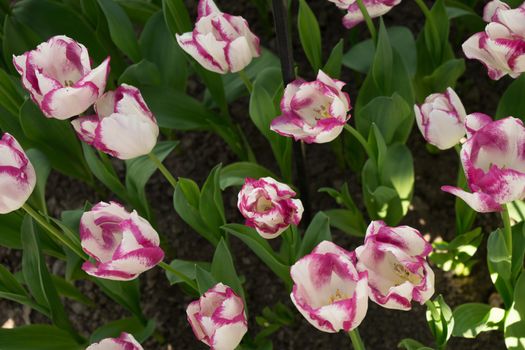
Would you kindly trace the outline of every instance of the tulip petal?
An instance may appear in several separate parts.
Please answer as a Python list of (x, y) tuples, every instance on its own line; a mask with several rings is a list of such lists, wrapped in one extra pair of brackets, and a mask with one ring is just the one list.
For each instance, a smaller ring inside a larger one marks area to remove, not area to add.
[(465, 120), (465, 125), (467, 132), (467, 136), (470, 138), (474, 133), (493, 121), (491, 117), (485, 114), (481, 113), (474, 113), (467, 115), (467, 116)]
[(500, 205), (492, 199), (492, 197), (482, 192), (478, 192), (470, 193), (463, 190), (459, 188), (451, 186), (442, 186), (441, 189), (446, 192), (450, 193), (458, 197), (459, 197), (473, 209), (478, 212), (484, 213), (501, 211), (502, 209), (501, 205)]

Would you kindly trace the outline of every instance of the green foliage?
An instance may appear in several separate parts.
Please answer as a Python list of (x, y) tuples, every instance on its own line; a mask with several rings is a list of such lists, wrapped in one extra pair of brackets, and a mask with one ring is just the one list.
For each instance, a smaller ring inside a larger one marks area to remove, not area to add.
[(467, 303), (459, 306), (454, 310), (453, 315), (455, 322), (453, 332), (453, 336), (457, 337), (474, 338), (480, 333), (490, 331), (502, 329), (504, 318), (505, 320), (505, 310), (485, 304), (477, 303)]
[(316, 72), (322, 67), (322, 57), (321, 34), (318, 22), (315, 15), (310, 8), (305, 0), (299, 0), (299, 6), (298, 21), (297, 25), (300, 39), (303, 49), (314, 72)]
[(455, 320), (452, 311), (440, 294), (434, 301), (427, 302), (427, 307), (426, 318), (438, 348), (444, 348), (451, 336), (455, 325)]

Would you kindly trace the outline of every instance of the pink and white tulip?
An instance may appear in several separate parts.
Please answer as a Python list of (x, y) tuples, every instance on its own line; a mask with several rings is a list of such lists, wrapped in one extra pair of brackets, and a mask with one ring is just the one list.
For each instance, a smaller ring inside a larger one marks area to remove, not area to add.
[[(343, 20), (343, 25), (349, 29), (355, 26), (364, 21), (364, 17), (358, 6), (357, 0), (328, 0), (334, 3), (340, 8), (348, 11)], [(399, 4), (402, 0), (363, 0), (363, 4), (364, 4), (371, 18), (375, 18), (383, 15), (390, 11), (393, 7)]]
[(90, 275), (101, 278), (115, 280), (131, 280), (136, 278), (139, 274), (152, 268), (162, 261), (164, 255), (163, 250), (159, 247), (160, 241), (158, 234), (149, 223), (134, 211), (130, 213), (126, 211), (124, 207), (114, 202), (107, 203), (100, 202), (82, 216), (80, 224), (80, 235), (82, 249), (96, 262), (86, 261), (81, 268)]
[(117, 338), (107, 338), (97, 343), (91, 345), (85, 350), (143, 350), (143, 347), (136, 340), (131, 334), (125, 333), (124, 332)]
[(24, 151), (14, 137), (7, 133), (5, 133), (0, 141), (0, 214), (6, 214), (20, 209), (28, 199), (34, 190), (36, 183), (36, 174), (33, 166), (30, 162)]
[(357, 272), (355, 253), (349, 252), (329, 241), (323, 241), (309, 254), (297, 261), (291, 268), (291, 274), (294, 284), (291, 297), (293, 303), (310, 324), (324, 332), (335, 333), (341, 330), (347, 332), (358, 327), (366, 315), (368, 305), (367, 272)]
[(301, 200), (292, 198), (297, 194), (287, 185), (279, 182), (269, 177), (265, 177), (257, 180), (246, 177), (245, 183), (238, 195), (238, 208), (246, 220), (246, 225), (255, 228), (258, 233), (265, 239), (272, 239), (277, 237), (292, 224), (298, 225), (301, 219), (304, 209)]
[(82, 116), (72, 121), (73, 126), (81, 139), (101, 151), (123, 160), (130, 159), (150, 153), (156, 144), (159, 133), (159, 129), (155, 117), (149, 109), (137, 88), (124, 83), (115, 90), (105, 93), (94, 105), (96, 115)]
[(374, 221), (368, 226), (364, 244), (355, 250), (358, 262), (356, 267), (359, 271), (368, 273), (368, 286), (370, 299), (385, 308), (403, 310), (410, 310), (412, 300), (423, 304), (434, 295), (434, 274), (427, 262), (426, 258), (432, 250), (432, 246), (423, 238), (419, 231), (407, 226), (387, 227), (383, 221)]
[(202, 295), (199, 300), (194, 301), (188, 305), (186, 312), (188, 320), (197, 339), (209, 346), (213, 350), (233, 350), (238, 346), (248, 329), (248, 322), (246, 317), (244, 304), (242, 298), (237, 295), (231, 288), (221, 283), (219, 283)]
[(66, 36), (53, 36), (46, 42), (39, 44), (35, 50), (29, 51), (19, 56), (13, 56), (13, 63), (16, 69), (22, 77), (22, 83), (24, 87), (30, 94), (32, 99), (48, 118), (66, 119), (80, 114), (87, 110), (104, 92), (109, 71), (109, 57), (97, 67), (92, 69), (89, 54), (85, 46)]
[(315, 81), (309, 82), (299, 79), (287, 85), (281, 104), (282, 115), (274, 119), (271, 124), (271, 129), (279, 134), (309, 143), (325, 143), (334, 140), (342, 131), (346, 123), (350, 117), (349, 112), (351, 108), (350, 98), (347, 93), (342, 91), (345, 83), (331, 78), (320, 70)]
[(472, 192), (467, 192), (459, 188), (443, 185), (442, 190), (458, 196), (476, 211), (481, 212), (493, 212), (502, 210), (502, 205), (525, 198), (525, 129), (521, 120), (511, 117), (495, 121), (482, 114), (475, 114), (467, 116), (467, 124), (470, 136), (461, 149), (461, 159), (469, 187)]
[(466, 111), (460, 99), (452, 88), (448, 88), (444, 93), (437, 93), (429, 95), (421, 106), (414, 105), (415, 114), (418, 127), (426, 141), (442, 150), (448, 149), (455, 146), (465, 135), (465, 128), (464, 123), (466, 116)]
[(486, 26), (484, 32), (477, 33), (470, 37), (463, 45), (463, 51), (468, 58), (479, 60), (487, 67), (489, 76), (492, 79), (497, 80), (508, 74), (515, 79), (525, 71), (525, 5), (523, 4), (518, 8), (514, 9), (510, 9), (508, 5), (498, 0), (495, 0), (488, 3), (485, 7), (483, 17), (485, 21), (489, 22)]
[(177, 40), (181, 48), (194, 58), (201, 65), (208, 70), (222, 74), (230, 72), (234, 73), (242, 70), (251, 62), (254, 57), (259, 57), (261, 53), (258, 37), (252, 33), (246, 20), (240, 16), (234, 16), (221, 12), (216, 5), (213, 0), (200, 0), (198, 7), (198, 17), (193, 31), (181, 35), (177, 35)]

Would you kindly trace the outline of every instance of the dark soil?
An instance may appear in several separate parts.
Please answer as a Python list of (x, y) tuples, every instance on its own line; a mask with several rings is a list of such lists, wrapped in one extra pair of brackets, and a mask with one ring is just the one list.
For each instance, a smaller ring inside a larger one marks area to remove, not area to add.
[[(408, 143), (415, 160), (416, 183), (413, 202), (409, 213), (401, 223), (418, 228), (432, 239), (439, 237), (448, 240), (453, 239), (455, 227), (454, 198), (440, 191), (440, 185), (454, 184), (457, 172), (457, 157), (453, 150), (434, 155), (427, 152), (424, 141), (415, 128)], [(185, 316), (185, 307), (192, 300), (177, 287), (170, 287), (162, 271), (155, 269), (142, 275), (142, 302), (145, 314), (157, 321), (157, 328), (166, 342), (151, 339), (144, 344), (144, 349), (207, 349), (194, 338)], [(370, 302), (369, 311), (359, 331), (370, 350), (395, 349), (401, 339), (411, 337), (431, 346), (433, 340), (425, 321), (425, 307), (417, 305), (409, 313), (384, 309)], [(173, 210), (169, 184), (156, 173), (148, 185), (148, 195), (158, 219), (158, 231), (166, 237), (177, 258), (210, 261), (213, 254), (212, 246), (184, 223)], [(218, 163), (228, 164), (237, 160), (220, 138), (211, 133), (189, 132), (179, 134), (181, 145), (166, 161), (167, 167), (178, 176), (191, 178), (201, 185), (211, 169)], [(250, 334), (255, 335), (259, 329), (254, 319), (263, 308), (281, 301), (294, 310), (286, 290), (280, 282), (251, 251), (238, 240), (231, 239), (238, 273), (246, 278), (245, 286), (250, 310)], [(337, 206), (327, 195), (318, 193), (318, 188), (327, 186), (337, 188), (347, 181), (356, 202), (361, 204), (361, 188), (355, 175), (339, 168), (330, 147), (326, 145), (312, 145), (306, 150), (311, 180), (311, 194), (314, 212)], [(443, 294), (448, 304), (453, 308), (465, 302), (494, 303), (495, 291), (490, 281), (483, 248), (475, 256), (479, 261), (470, 277), (455, 277), (436, 268), (436, 294)], [(85, 335), (108, 322), (129, 316), (120, 306), (109, 299), (91, 282), (79, 282), (78, 287), (98, 306), (93, 309), (77, 302), (64, 301), (75, 326)], [(494, 114), (498, 100), (509, 81), (495, 83), (489, 80), (483, 67), (476, 62), (467, 62), (467, 71), (456, 90), (470, 112), (479, 111)], [(351, 349), (350, 341), (345, 334), (326, 334), (314, 329), (297, 312), (295, 326), (279, 330), (273, 337), (274, 349)], [(48, 205), (53, 215), (59, 216), (62, 210), (82, 207), (86, 200), (92, 202), (107, 200), (80, 183), (58, 174), (52, 174), (48, 187)], [(338, 40), (347, 33), (340, 23), (343, 13), (326, 1), (311, 1), (311, 5), (322, 25), (325, 49), (328, 53)], [(260, 163), (274, 169), (271, 151), (266, 142), (247, 118), (247, 99), (245, 98), (231, 106), (233, 116), (246, 132)], [(418, 34), (423, 22), (422, 15), (412, 1), (405, 1), (387, 15), (387, 23), (406, 25)], [(484, 333), (474, 340), (454, 338), (449, 342), (449, 349), (505, 349), (501, 332)], [(0, 300), (0, 325), (11, 317), (18, 325), (47, 322), (43, 317), (12, 302)], [(246, 15), (256, 33), (268, 33), (251, 2), (243, 1), (218, 1), (225, 12)], [(236, 208), (236, 191), (230, 190), (223, 195), (229, 222), (243, 222)], [(0, 262), (16, 271), (20, 270), (20, 252), (0, 248)], [(336, 231), (332, 233), (336, 243), (350, 250), (360, 244), (361, 240)], [(486, 235), (500, 223), (494, 215), (484, 215), (477, 219)], [(358, 88), (350, 71), (344, 69), (343, 80), (348, 82), (348, 89), (354, 101)], [(296, 56), (301, 72), (308, 72), (308, 65), (295, 39)], [(262, 36), (264, 46), (274, 47), (274, 39), (267, 34)], [(62, 262), (53, 262), (52, 270), (62, 271)], [(467, 37), (453, 37), (456, 48)], [(360, 29), (361, 38), (366, 34), (364, 25)], [(307, 78), (312, 73), (303, 73)]]

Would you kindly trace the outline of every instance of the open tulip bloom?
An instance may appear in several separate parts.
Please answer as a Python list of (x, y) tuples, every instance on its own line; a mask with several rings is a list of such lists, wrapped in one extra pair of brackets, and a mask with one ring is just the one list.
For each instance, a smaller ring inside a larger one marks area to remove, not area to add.
[(149, 154), (156, 144), (159, 133), (159, 129), (155, 117), (149, 109), (137, 88), (123, 83), (114, 91), (109, 91), (97, 100), (94, 106), (96, 115), (82, 116), (72, 121), (73, 126), (81, 139), (101, 151), (123, 160), (131, 159), (140, 156)]
[(350, 98), (347, 93), (341, 90), (346, 84), (332, 78), (320, 70), (315, 81), (309, 82), (299, 79), (287, 85), (281, 103), (281, 109), (282, 115), (274, 119), (271, 124), (271, 129), (279, 134), (309, 143), (325, 143), (334, 140), (342, 131), (346, 123), (350, 117), (349, 112), (351, 108)]
[(29, 51), (19, 56), (14, 56), (13, 63), (16, 69), (22, 77), (22, 83), (24, 87), (30, 94), (32, 99), (47, 117), (59, 119), (67, 119), (84, 112), (104, 93), (107, 77), (109, 73), (109, 57), (97, 67), (92, 70), (90, 56), (85, 46), (66, 36), (53, 36), (46, 42), (39, 44), (35, 50)]
[[(347, 14), (343, 17), (343, 24), (346, 28), (350, 29), (364, 21), (364, 17), (360, 9), (356, 0), (328, 0), (334, 3), (340, 8), (344, 10), (347, 10)], [(366, 6), (367, 11), (371, 18), (375, 18), (383, 15), (390, 11), (393, 7), (399, 4), (402, 0), (363, 0), (363, 4)]]
[(467, 116), (467, 126), (471, 135), (463, 146), (461, 152), (461, 159), (469, 187), (472, 192), (467, 192), (459, 188), (444, 185), (442, 189), (459, 197), (475, 210), (479, 212), (493, 212), (503, 210), (502, 205), (525, 198), (525, 129), (521, 120), (511, 117), (495, 121), (482, 114), (475, 114)]
[(260, 56), (259, 38), (251, 32), (247, 22), (243, 17), (235, 16), (221, 12), (216, 5), (213, 0), (200, 0), (198, 7), (198, 17), (193, 31), (181, 35), (177, 35), (177, 40), (181, 48), (194, 58), (201, 65), (208, 70), (223, 74), (230, 72), (234, 73), (242, 70), (251, 62), (254, 57)]
[(36, 183), (36, 174), (34, 169), (24, 151), (14, 137), (7, 133), (5, 133), (0, 141), (0, 214), (6, 214), (19, 209), (23, 206), (34, 190)]
[(519, 8), (512, 9), (505, 3), (499, 0), (495, 0), (488, 3), (485, 8), (483, 17), (485, 21), (489, 22), (486, 26), (484, 32), (477, 33), (470, 37), (463, 45), (463, 51), (468, 58), (479, 60), (487, 67), (489, 76), (492, 79), (497, 80), (508, 74), (513, 78), (519, 77), (525, 70), (525, 7), (523, 3)]
[(356, 268), (356, 261), (355, 254), (347, 251), (333, 243), (328, 241), (323, 241), (309, 254), (297, 261), (291, 268), (291, 276), (294, 283), (291, 300), (308, 322), (321, 331), (333, 333), (343, 330), (347, 332), (356, 328), (365, 317), (368, 307), (367, 272), (358, 272)]
[(143, 350), (143, 347), (136, 340), (131, 334), (126, 333), (122, 333), (118, 338), (107, 338), (97, 343), (91, 345), (85, 350)]
[(356, 249), (357, 267), (359, 271), (368, 273), (368, 285), (370, 299), (383, 307), (391, 309), (410, 310), (412, 300), (423, 304), (434, 295), (434, 274), (427, 262), (426, 258), (432, 250), (432, 246), (426, 241), (418, 231), (408, 226), (388, 227), (381, 221), (374, 221), (368, 226), (364, 244)]
[(97, 262), (86, 261), (81, 268), (88, 274), (101, 278), (115, 280), (131, 280), (135, 278), (141, 273), (150, 269), (162, 261), (164, 255), (163, 250), (159, 247), (160, 241), (158, 234), (147, 221), (139, 216), (136, 211), (129, 213), (120, 205), (114, 202), (109, 203), (101, 202), (83, 214), (80, 224), (80, 235), (82, 249)]
[(221, 283), (219, 283), (202, 295), (199, 300), (194, 301), (188, 305), (186, 312), (190, 324), (196, 337), (201, 341), (207, 345), (213, 350), (233, 350), (238, 346), (248, 329), (248, 324), (245, 313), (243, 300), (229, 287)]

